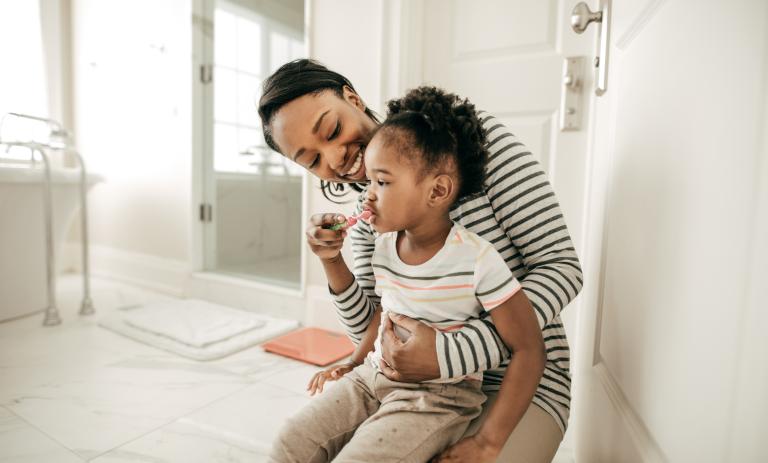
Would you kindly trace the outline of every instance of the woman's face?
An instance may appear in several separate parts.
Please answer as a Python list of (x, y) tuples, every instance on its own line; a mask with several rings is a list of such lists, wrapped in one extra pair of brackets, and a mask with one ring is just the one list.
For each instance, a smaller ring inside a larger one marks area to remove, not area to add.
[(377, 124), (365, 114), (365, 106), (359, 96), (345, 86), (341, 97), (331, 90), (324, 91), (318, 94), (306, 94), (286, 104), (276, 112), (271, 122), (272, 136), (282, 154), (308, 170), (320, 179), (337, 182), (367, 182), (364, 161), (364, 151)]

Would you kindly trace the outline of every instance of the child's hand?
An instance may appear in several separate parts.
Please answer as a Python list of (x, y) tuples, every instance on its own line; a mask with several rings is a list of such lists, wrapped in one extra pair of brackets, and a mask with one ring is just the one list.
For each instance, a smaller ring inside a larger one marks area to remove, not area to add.
[(326, 381), (334, 381), (339, 379), (358, 365), (352, 362), (346, 362), (348, 363), (333, 366), (317, 373), (313, 376), (308, 385), (307, 389), (312, 396), (317, 392), (323, 392), (323, 386)]

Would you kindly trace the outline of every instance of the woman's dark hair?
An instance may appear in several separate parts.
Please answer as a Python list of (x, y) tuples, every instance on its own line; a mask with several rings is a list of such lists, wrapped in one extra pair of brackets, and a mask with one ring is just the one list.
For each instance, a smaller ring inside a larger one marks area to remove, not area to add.
[(377, 130), (391, 132), (394, 137), (407, 136), (399, 146), (411, 146), (411, 149), (402, 149), (400, 154), (408, 156), (421, 156), (424, 167), (429, 171), (445, 166), (447, 161), (452, 160), (457, 168), (459, 179), (459, 191), (456, 200), (479, 193), (484, 190), (485, 170), (488, 160), (488, 151), (486, 145), (486, 134), (473, 104), (453, 94), (433, 86), (423, 86), (409, 91), (404, 97), (389, 101), (387, 118)]
[[(333, 91), (339, 98), (343, 97), (343, 89), (345, 85), (355, 92), (353, 85), (346, 77), (329, 69), (317, 61), (309, 59), (297, 59), (283, 65), (264, 81), (262, 95), (259, 101), (258, 110), (262, 125), (264, 138), (269, 147), (278, 152), (280, 151), (272, 136), (271, 123), (274, 116), (284, 105), (306, 94), (316, 94), (329, 90)], [(344, 183), (336, 183), (320, 180), (321, 188), (324, 196), (331, 201), (336, 202), (335, 198), (340, 198), (346, 195), (347, 191)], [(363, 191), (364, 184), (353, 183), (348, 185), (357, 192)], [(379, 122), (375, 113), (366, 107), (365, 112), (372, 120)]]

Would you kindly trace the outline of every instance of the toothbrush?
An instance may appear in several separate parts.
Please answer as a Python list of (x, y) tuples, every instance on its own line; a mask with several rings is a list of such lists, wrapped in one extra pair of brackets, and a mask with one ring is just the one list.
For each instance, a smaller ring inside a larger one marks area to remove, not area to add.
[(353, 226), (357, 223), (358, 219), (361, 219), (366, 221), (371, 217), (372, 213), (370, 210), (365, 210), (356, 216), (351, 216), (347, 218), (345, 222), (340, 222), (333, 225), (328, 229), (332, 230), (338, 230)]

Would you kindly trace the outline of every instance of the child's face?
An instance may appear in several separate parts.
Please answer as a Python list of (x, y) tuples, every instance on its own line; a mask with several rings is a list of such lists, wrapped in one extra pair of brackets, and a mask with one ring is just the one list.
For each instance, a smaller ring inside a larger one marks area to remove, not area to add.
[(363, 209), (369, 209), (373, 214), (368, 221), (374, 230), (380, 233), (403, 230), (412, 228), (428, 216), (427, 200), (429, 193), (429, 176), (420, 175), (421, 167), (418, 161), (411, 161), (401, 156), (397, 151), (397, 143), (383, 144), (384, 137), (380, 131), (373, 138), (367, 147), (364, 159), (367, 176), (370, 180)]

